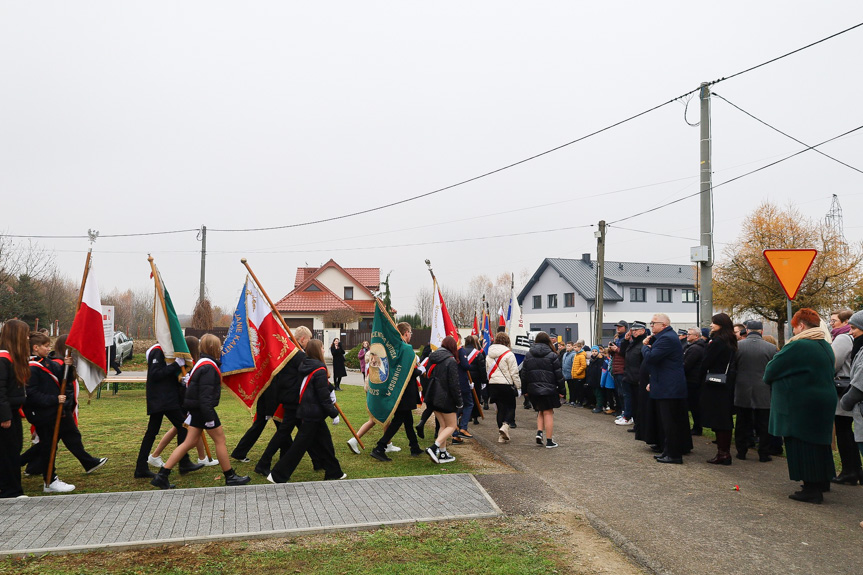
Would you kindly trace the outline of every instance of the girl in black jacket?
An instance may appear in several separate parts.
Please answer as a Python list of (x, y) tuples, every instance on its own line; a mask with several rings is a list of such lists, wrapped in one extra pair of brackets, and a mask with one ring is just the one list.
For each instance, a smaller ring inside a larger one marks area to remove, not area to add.
[(297, 413), (297, 419), (301, 421), (297, 434), (288, 451), (276, 464), (267, 478), (271, 483), (284, 483), (288, 481), (305, 454), (310, 448), (315, 451), (317, 463), (325, 469), (325, 480), (345, 479), (347, 476), (342, 470), (336, 457), (331, 435), (326, 423), (327, 416), (334, 419), (340, 414), (334, 405), (332, 391), (328, 379), (328, 371), (324, 362), (323, 345), (321, 341), (312, 338), (305, 349), (306, 357), (298, 369), (301, 380)]
[(522, 383), (526, 394), (530, 396), (530, 400), (537, 414), (537, 426), (536, 443), (541, 446), (545, 435), (546, 443), (546, 448), (555, 448), (559, 445), (553, 441), (553, 409), (561, 406), (560, 399), (564, 392), (564, 383), (559, 356), (552, 348), (550, 337), (544, 332), (540, 332), (536, 337), (522, 364)]
[(19, 410), (25, 401), (25, 386), (30, 374), (28, 363), (28, 339), (29, 327), (25, 322), (18, 320), (10, 320), (4, 325), (0, 334), (0, 498), (24, 497), (21, 481), (20, 455), (23, 444), (22, 424)]
[(427, 372), (430, 382), (425, 397), (426, 404), (433, 409), (440, 427), (436, 440), (426, 451), (434, 463), (447, 463), (454, 462), (455, 458), (446, 451), (446, 441), (457, 430), (457, 423), (456, 412), (463, 407), (462, 395), (459, 380), (458, 366), (455, 359), (458, 354), (455, 339), (451, 336), (447, 336), (442, 342), (440, 347), (429, 356), (429, 367)]
[(342, 378), (347, 376), (345, 360), (346, 351), (341, 346), (340, 340), (337, 338), (333, 340), (330, 350), (333, 361), (333, 379), (335, 391), (341, 391), (340, 384)]
[(205, 334), (200, 341), (201, 356), (192, 370), (183, 406), (189, 410), (190, 420), (186, 440), (174, 450), (168, 460), (151, 482), (153, 486), (163, 489), (176, 487), (169, 482), (170, 472), (192, 448), (196, 446), (204, 428), (214, 441), (217, 456), (224, 474), (227, 487), (250, 483), (250, 477), (237, 475), (231, 467), (229, 462), (224, 431), (215, 409), (219, 403), (221, 387), (221, 373), (219, 367), (219, 359), (221, 355), (221, 343), (217, 335)]

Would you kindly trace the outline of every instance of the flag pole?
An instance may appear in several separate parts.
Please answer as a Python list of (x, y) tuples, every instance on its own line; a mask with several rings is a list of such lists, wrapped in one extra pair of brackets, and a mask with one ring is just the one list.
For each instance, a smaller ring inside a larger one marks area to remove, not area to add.
[[(57, 412), (54, 426), (47, 472), (48, 483), (44, 484), (47, 486), (53, 477), (54, 467), (54, 461), (58, 442), (60, 421), (65, 402), (58, 404)], [(81, 305), (84, 289), (88, 275), (91, 260), (92, 248), (92, 244), (86, 255), (85, 267), (76, 305), (76, 314)], [(65, 395), (67, 380), (69, 373), (69, 365), (64, 365), (64, 369), (63, 378), (60, 385), (60, 391), (59, 395)], [(70, 351), (67, 347), (64, 359), (70, 357)]]
[[(253, 280), (271, 308), (271, 312), (276, 315), (283, 327), (294, 344), (298, 349), (303, 350), (303, 348), (296, 339), (286, 322), (280, 313), (275, 310), (275, 306), (245, 258), (241, 258), (241, 262), (246, 268)], [(337, 403), (333, 403), (339, 413), (340, 417), (345, 423), (362, 449), (365, 449), (357, 433), (342, 410)]]

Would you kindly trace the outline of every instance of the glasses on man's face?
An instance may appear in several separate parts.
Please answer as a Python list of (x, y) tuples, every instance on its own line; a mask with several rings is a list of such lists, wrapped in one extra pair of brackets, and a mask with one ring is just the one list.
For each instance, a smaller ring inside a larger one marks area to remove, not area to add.
[(652, 326), (657, 325), (665, 325), (664, 322), (656, 321), (653, 321), (648, 323)]

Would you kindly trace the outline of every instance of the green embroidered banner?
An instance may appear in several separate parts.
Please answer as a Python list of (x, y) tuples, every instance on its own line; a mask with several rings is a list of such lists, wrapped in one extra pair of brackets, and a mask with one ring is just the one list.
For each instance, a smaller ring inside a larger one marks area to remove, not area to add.
[(409, 381), (416, 363), (416, 355), (412, 347), (404, 342), (393, 321), (378, 301), (376, 306), (370, 343), (370, 352), (368, 384), (367, 395), (367, 407), (374, 420), (385, 425), (390, 421)]

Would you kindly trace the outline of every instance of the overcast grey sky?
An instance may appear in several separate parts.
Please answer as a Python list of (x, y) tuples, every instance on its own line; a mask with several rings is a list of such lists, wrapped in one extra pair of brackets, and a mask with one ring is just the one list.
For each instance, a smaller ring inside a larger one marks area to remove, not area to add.
[[(494, 2), (0, 2), (0, 176), (4, 233), (83, 235), (92, 227), (107, 235), (197, 228), (230, 229), (287, 225), (356, 212), (444, 187), (553, 148), (692, 90), (702, 82), (726, 77), (863, 21), (860, 0), (812, 2)], [(462, 287), (473, 275), (535, 269), (544, 257), (576, 257), (595, 250), (594, 227), (484, 240), (428, 243), (589, 225), (624, 217), (698, 190), (699, 130), (685, 124), (683, 104), (676, 102), (607, 132), (481, 180), (392, 208), (331, 223), (266, 232), (208, 233), (207, 281), (213, 304), (234, 306), (246, 272), (238, 260), (246, 256), (274, 300), (291, 291), (296, 267), (334, 259), (344, 267), (372, 266), (392, 273), (393, 304), (401, 312), (412, 312), (417, 290), (431, 283), (423, 261), (429, 257), (443, 286)], [(860, 104), (863, 27), (713, 87), (716, 91), (744, 109), (809, 144), (819, 143), (863, 124)], [(863, 175), (811, 152), (715, 190), (716, 242), (734, 242), (741, 219), (765, 199), (792, 201), (813, 218), (824, 218), (834, 192), (840, 196), (848, 239), (863, 239)], [(171, 235), (98, 239), (94, 250), (101, 290), (150, 287), (147, 253), (153, 254), (180, 313), (190, 313), (198, 292), (200, 246), (194, 231)], [(714, 98), (712, 109), (714, 185), (802, 148)], [(610, 228), (606, 255), (609, 260), (688, 263), (691, 241)], [(698, 237), (698, 197), (625, 222), (620, 226), (693, 238)], [(79, 278), (88, 244), (84, 239), (42, 239), (69, 277)], [(822, 150), (863, 170), (863, 130), (824, 146)], [(689, 107), (689, 121), (698, 121), (698, 98)]]

